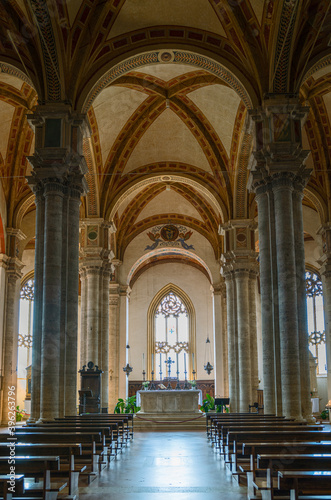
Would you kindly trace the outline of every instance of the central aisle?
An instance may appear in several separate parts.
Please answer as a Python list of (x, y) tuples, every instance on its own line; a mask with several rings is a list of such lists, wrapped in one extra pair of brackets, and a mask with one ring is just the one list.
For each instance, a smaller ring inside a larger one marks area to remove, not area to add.
[(205, 432), (180, 432), (145, 432), (135, 433), (133, 443), (119, 455), (117, 459), (112, 461), (109, 468), (104, 470), (99, 478), (92, 482), (88, 488), (80, 488), (79, 500), (100, 500), (106, 498), (116, 498), (124, 500), (242, 500), (247, 498), (246, 487), (240, 487), (233, 481), (230, 474), (219, 455), (213, 451), (207, 441)]

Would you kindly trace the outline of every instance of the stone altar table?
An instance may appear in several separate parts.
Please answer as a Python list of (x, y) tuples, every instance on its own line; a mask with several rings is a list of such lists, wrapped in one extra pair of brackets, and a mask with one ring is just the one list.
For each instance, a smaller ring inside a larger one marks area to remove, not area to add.
[(151, 414), (172, 414), (176, 413), (197, 414), (201, 413), (197, 406), (202, 403), (202, 390), (147, 390), (137, 391), (137, 406), (140, 406), (141, 408), (137, 415), (146, 413)]

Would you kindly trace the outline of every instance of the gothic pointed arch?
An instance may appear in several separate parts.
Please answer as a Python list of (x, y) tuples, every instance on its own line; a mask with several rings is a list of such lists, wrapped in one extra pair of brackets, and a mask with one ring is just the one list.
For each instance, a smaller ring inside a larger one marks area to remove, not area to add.
[(147, 314), (147, 348), (148, 352), (147, 361), (147, 376), (151, 373), (152, 365), (152, 355), (155, 351), (155, 321), (154, 319), (158, 308), (162, 300), (171, 293), (178, 297), (185, 307), (188, 315), (188, 345), (189, 343), (188, 352), (188, 378), (192, 378), (192, 372), (193, 368), (192, 361), (192, 353), (196, 359), (196, 315), (194, 306), (190, 298), (186, 292), (176, 285), (172, 283), (170, 283), (162, 288), (154, 297), (149, 306)]

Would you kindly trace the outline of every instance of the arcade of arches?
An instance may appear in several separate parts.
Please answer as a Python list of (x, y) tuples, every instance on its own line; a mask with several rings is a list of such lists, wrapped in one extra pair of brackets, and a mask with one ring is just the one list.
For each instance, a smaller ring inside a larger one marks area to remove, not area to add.
[[(17, 386), (17, 405), (26, 406), (22, 370), (32, 364), (30, 413), (32, 421), (77, 413), (78, 371), (91, 360), (103, 370), (101, 405), (112, 411), (117, 399), (126, 395), (128, 380), (141, 382), (143, 367), (150, 380), (152, 366), (167, 376), (166, 356), (172, 357), (171, 374), (186, 378), (215, 384), (215, 394), (230, 397), (232, 410), (242, 412), (263, 392), (264, 411), (301, 419), (311, 419), (311, 391), (319, 398), (321, 411), (331, 395), (331, 297), (331, 10), (329, 0), (58, 0), (0, 0), (0, 335), (2, 391), (1, 420), (7, 422), (6, 389)], [(316, 320), (310, 337), (326, 347), (323, 370), (310, 378), (307, 320), (305, 276), (307, 270), (322, 280), (324, 307), (314, 311), (325, 316), (325, 332), (317, 331), (321, 320)], [(21, 287), (33, 279), (33, 327), (19, 326)], [(212, 372), (204, 371), (206, 339), (210, 339)], [(18, 349), (30, 350), (22, 362), (18, 363)], [(128, 362), (133, 369), (128, 378), (123, 370)]]

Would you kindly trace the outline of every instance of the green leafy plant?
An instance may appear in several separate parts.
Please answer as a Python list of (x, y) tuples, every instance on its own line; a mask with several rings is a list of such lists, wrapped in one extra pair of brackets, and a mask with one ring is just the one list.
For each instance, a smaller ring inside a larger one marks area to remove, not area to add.
[(147, 389), (150, 383), (149, 381), (144, 381), (143, 380), (142, 385), (145, 389)]
[[(216, 405), (215, 407), (215, 402), (214, 398), (207, 393), (206, 395), (206, 399), (203, 400), (203, 404), (200, 408), (200, 410), (207, 413), (210, 411), (215, 411), (216, 409), (216, 412), (221, 413), (223, 412), (223, 405)], [(229, 408), (225, 407), (225, 412), (227, 413), (229, 412)]]
[(16, 408), (16, 421), (18, 422), (22, 421), (23, 416), (27, 415), (26, 414), (26, 412), (23, 408), (22, 411), (19, 407), (19, 405), (17, 405)]
[(322, 414), (320, 415), (323, 420), (327, 419), (329, 416), (329, 410), (324, 410), (320, 413)]
[(206, 399), (203, 400), (203, 403), (200, 409), (202, 411), (207, 413), (208, 411), (215, 410), (215, 402), (214, 398), (207, 393), (206, 395)]
[(114, 413), (135, 413), (140, 410), (140, 407), (136, 406), (136, 395), (129, 397), (124, 400), (120, 398), (119, 398), (117, 403), (114, 409)]
[(188, 382), (191, 384), (192, 388), (196, 388), (197, 385), (196, 380), (189, 380)]

